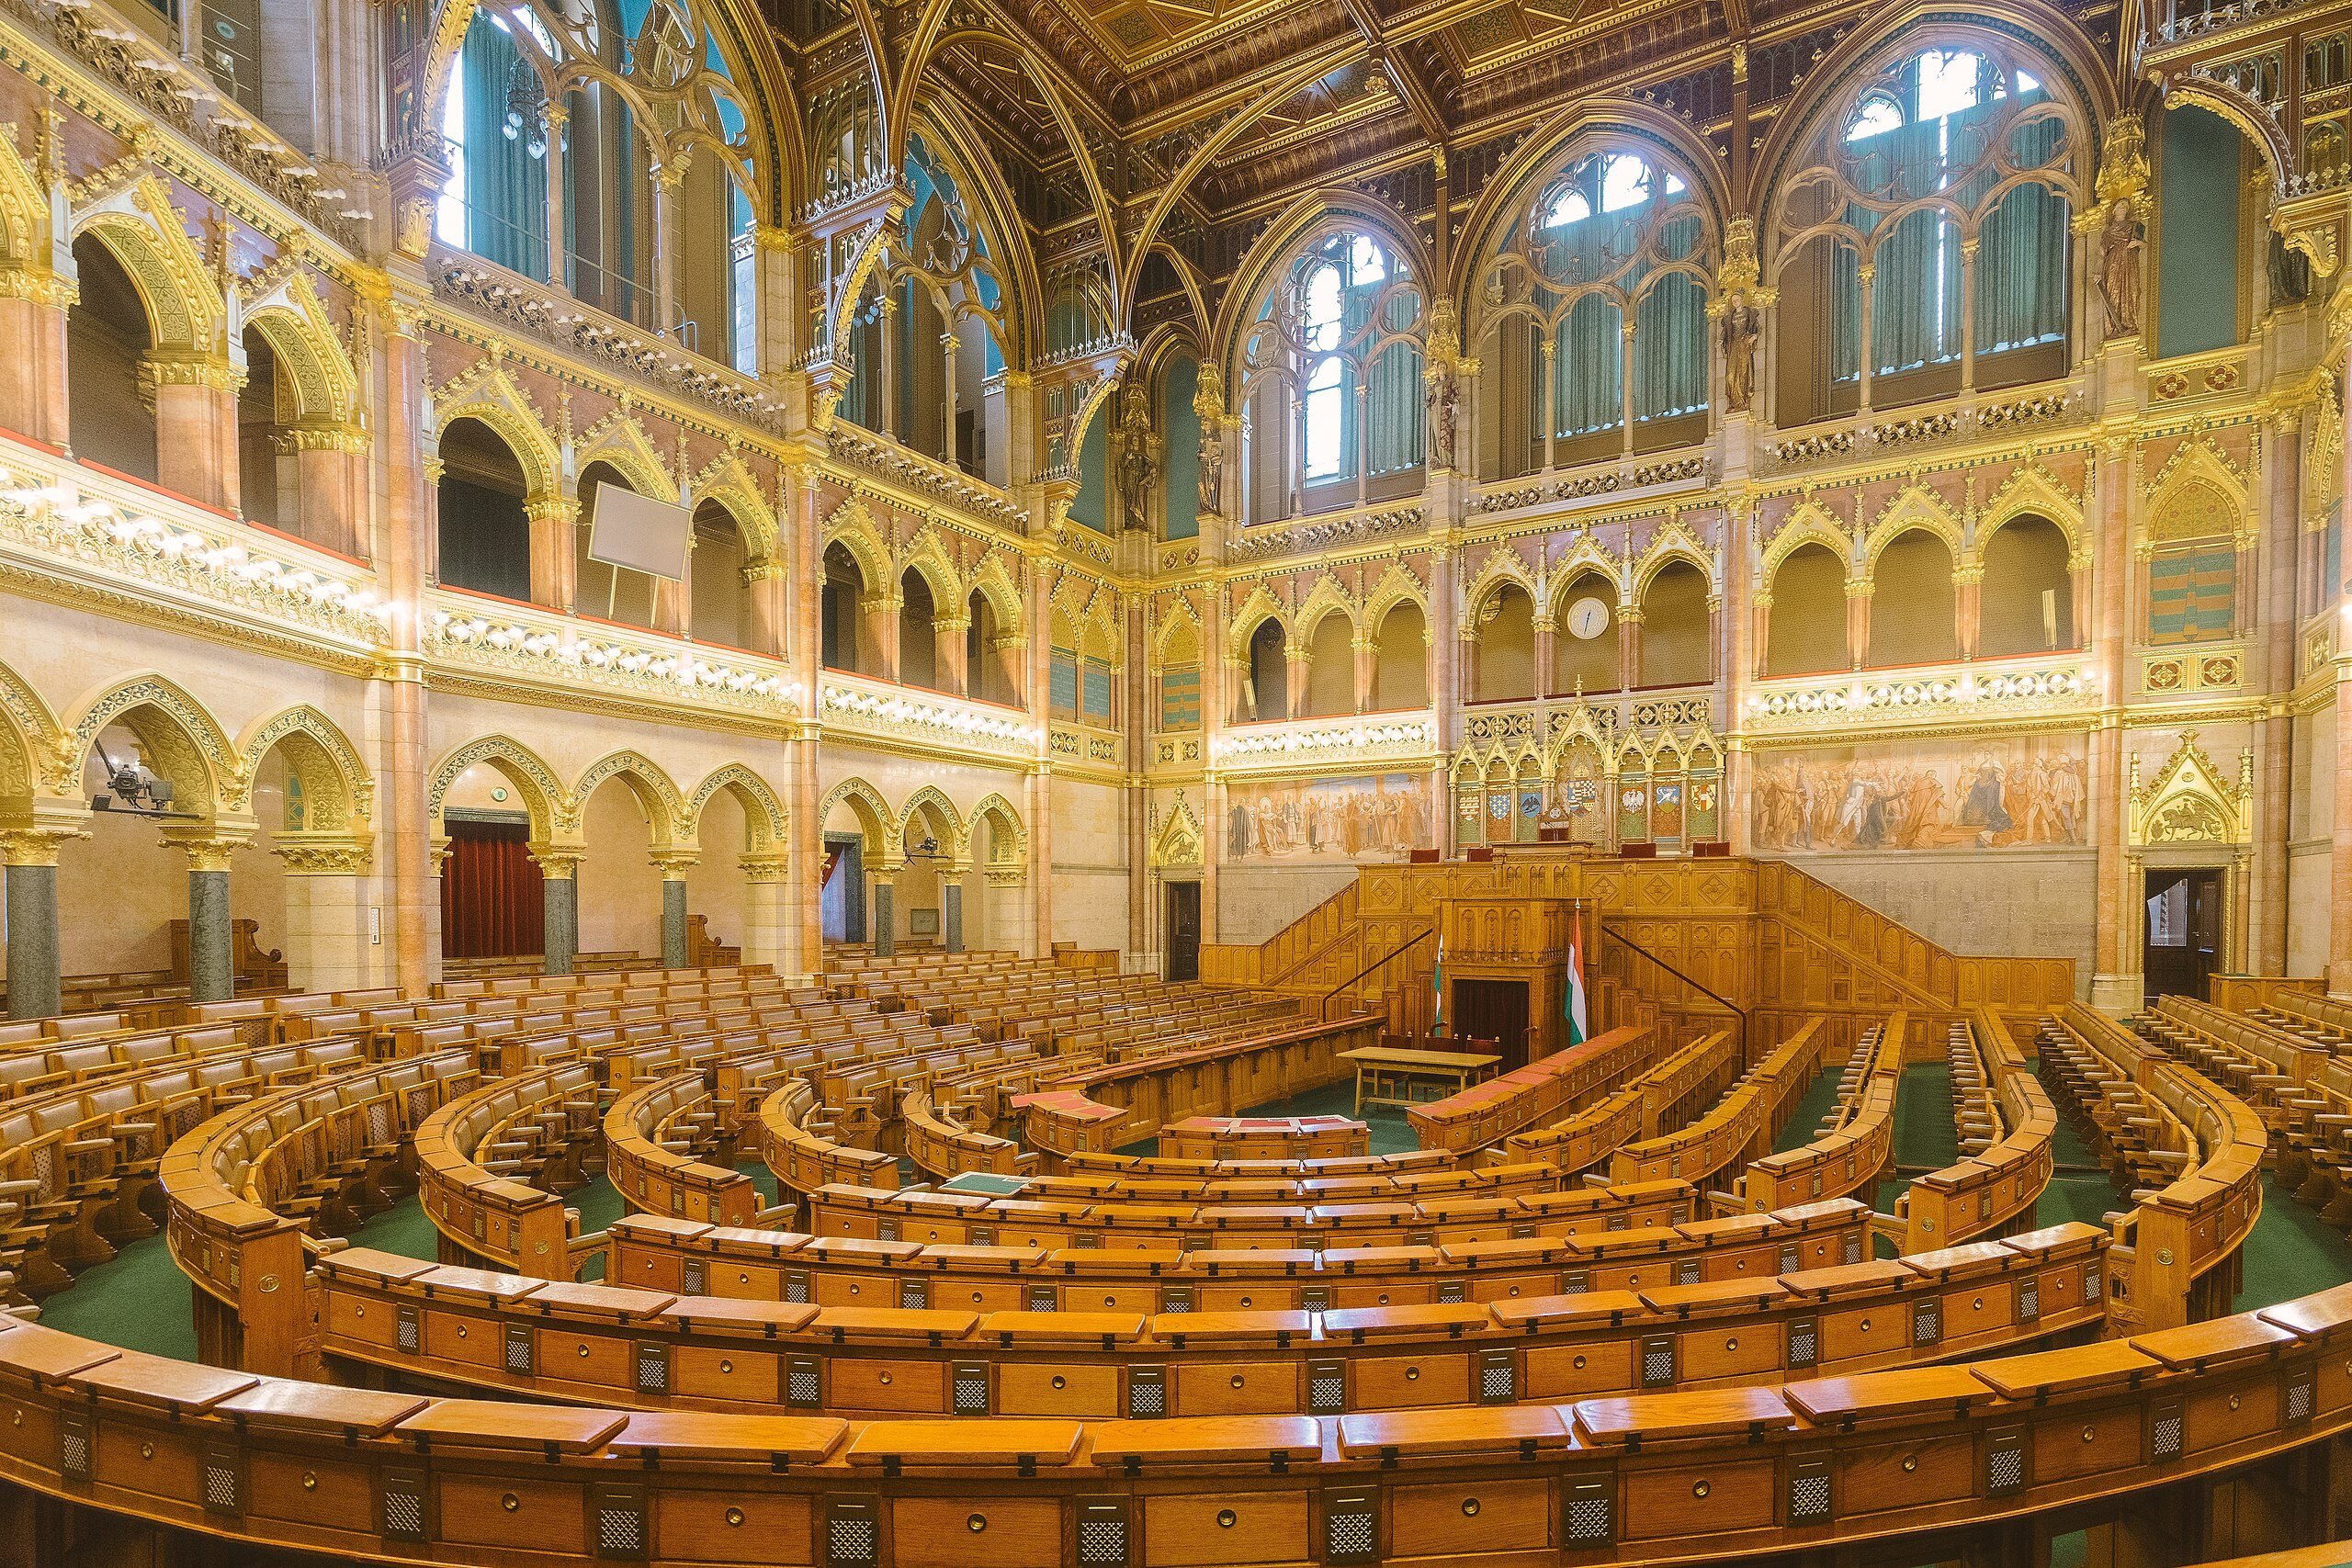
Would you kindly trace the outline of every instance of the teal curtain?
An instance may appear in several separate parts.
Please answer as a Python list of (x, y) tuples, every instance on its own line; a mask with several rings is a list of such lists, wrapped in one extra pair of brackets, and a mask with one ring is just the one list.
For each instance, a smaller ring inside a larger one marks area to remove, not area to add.
[(1960, 288), (1962, 269), (1957, 228), (1937, 210), (1917, 210), (1904, 217), (1875, 250), (1871, 319), (1873, 373), (1892, 374), (1956, 359), (1959, 354)]
[(504, 134), (509, 89), (518, 69), (527, 71), (510, 35), (489, 20), (487, 12), (476, 12), (462, 46), (460, 66), (463, 115), (462, 151), (469, 250), (487, 260), (540, 282), (548, 279), (546, 168), (543, 162), (530, 157), (523, 133), (511, 140)]
[(1408, 343), (1395, 343), (1366, 368), (1366, 402), (1368, 474), (1377, 476), (1419, 467), (1423, 461), (1423, 440), (1426, 423), (1421, 355)]
[(1108, 532), (1107, 485), (1107, 428), (1110, 412), (1107, 407), (1098, 411), (1089, 423), (1080, 447), (1078, 461), (1078, 491), (1067, 513), (1070, 520), (1100, 532)]
[(1636, 420), (1644, 421), (1689, 413), (1706, 407), (1708, 329), (1705, 289), (1688, 275), (1673, 274), (1661, 278), (1639, 304), (1634, 343), (1634, 391)]
[(1554, 434), (1563, 437), (1582, 435), (1622, 425), (1623, 385), (1622, 312), (1615, 301), (1600, 294), (1589, 294), (1578, 300), (1558, 329), (1554, 367)]
[(2185, 105), (2164, 111), (2159, 160), (2159, 232), (2150, 236), (2147, 253), (2156, 263), (2154, 325), (2157, 355), (2164, 358), (2217, 349), (2237, 343), (2241, 280), (2238, 256), (2244, 137), (2234, 125), (2202, 108)]
[(2012, 188), (1988, 216), (1983, 229), (1975, 265), (1974, 337), (1979, 355), (2063, 340), (2067, 326), (2068, 203), (2063, 196), (2046, 186), (2029, 185)]
[(1170, 364), (1161, 383), (1160, 426), (1163, 433), (1163, 536), (1171, 540), (1195, 537), (1198, 533), (1198, 489), (1200, 420), (1192, 404), (1198, 384), (1198, 364), (1191, 358), (1178, 358)]

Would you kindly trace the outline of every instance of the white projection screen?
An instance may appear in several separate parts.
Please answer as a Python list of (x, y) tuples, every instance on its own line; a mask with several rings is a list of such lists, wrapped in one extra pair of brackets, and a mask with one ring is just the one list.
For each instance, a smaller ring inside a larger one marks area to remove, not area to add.
[(589, 556), (594, 560), (674, 581), (685, 578), (693, 514), (683, 506), (641, 495), (618, 485), (599, 483), (595, 491)]

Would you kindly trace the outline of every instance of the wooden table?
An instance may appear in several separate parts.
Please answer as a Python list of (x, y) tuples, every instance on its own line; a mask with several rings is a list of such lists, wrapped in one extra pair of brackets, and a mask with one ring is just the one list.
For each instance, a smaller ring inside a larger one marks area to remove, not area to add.
[(1340, 1054), (1340, 1058), (1356, 1064), (1355, 1113), (1368, 1104), (1407, 1106), (1442, 1100), (1491, 1076), (1500, 1056), (1373, 1045)]

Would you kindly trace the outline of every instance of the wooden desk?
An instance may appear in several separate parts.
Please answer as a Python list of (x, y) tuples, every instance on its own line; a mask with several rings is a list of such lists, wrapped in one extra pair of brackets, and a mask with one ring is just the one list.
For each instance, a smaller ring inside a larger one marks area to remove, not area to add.
[(1355, 1113), (1360, 1115), (1365, 1104), (1406, 1106), (1434, 1102), (1488, 1077), (1500, 1059), (1496, 1055), (1374, 1046), (1340, 1053), (1340, 1058), (1356, 1064)]

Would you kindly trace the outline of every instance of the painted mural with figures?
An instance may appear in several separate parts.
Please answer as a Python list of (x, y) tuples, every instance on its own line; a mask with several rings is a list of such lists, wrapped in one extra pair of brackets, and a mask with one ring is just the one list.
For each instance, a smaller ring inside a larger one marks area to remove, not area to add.
[(1227, 852), (1234, 857), (1288, 858), (1313, 856), (1363, 857), (1402, 853), (1432, 844), (1433, 829), (1426, 780), (1416, 774), (1395, 774), (1374, 778), (1320, 779), (1232, 789), (1227, 815)]
[(2078, 737), (2030, 737), (1984, 741), (1871, 745), (1813, 750), (1758, 762), (1755, 788), (1755, 844), (1764, 853), (2078, 845), (2085, 842), (2087, 778), (2085, 742)]

